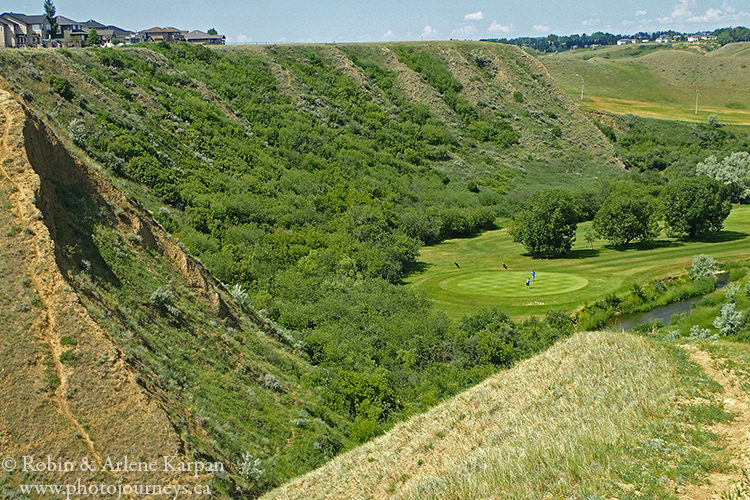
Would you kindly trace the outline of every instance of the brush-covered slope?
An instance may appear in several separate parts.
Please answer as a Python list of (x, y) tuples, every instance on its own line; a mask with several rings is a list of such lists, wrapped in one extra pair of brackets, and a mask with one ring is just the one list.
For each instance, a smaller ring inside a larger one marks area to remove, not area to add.
[[(132, 474), (130, 481), (210, 483), (215, 494), (255, 493), (325, 462), (347, 442), (339, 429), (342, 418), (326, 409), (309, 381), (314, 369), (296, 353), (287, 338), (253, 313), (236, 306), (223, 286), (174, 242), (143, 208), (133, 203), (99, 173), (99, 168), (75, 157), (41, 121), (28, 112), (6, 90), (0, 90), (3, 111), (0, 180), (0, 268), (4, 276), (0, 296), (0, 420), (3, 424), (0, 444), (7, 456), (50, 456), (73, 460), (84, 455), (101, 465), (108, 456), (117, 461), (126, 455), (143, 460), (175, 455), (184, 460), (220, 461), (225, 465), (228, 474), (199, 478), (167, 472)], [(240, 476), (240, 462), (268, 456), (268, 472), (260, 481)], [(4, 477), (0, 486), (9, 489), (34, 477), (17, 471)], [(82, 480), (111, 481), (128, 475), (100, 473)], [(291, 421), (305, 416), (309, 425), (295, 427)]]
[[(530, 192), (553, 185), (573, 189), (624, 173), (611, 144), (557, 88), (542, 65), (515, 47), (476, 43), (236, 47), (205, 48), (174, 43), (115, 49), (0, 51), (0, 73), (26, 104), (78, 157), (101, 165), (96, 182), (45, 161), (65, 155), (37, 149), (29, 131), (29, 159), (41, 180), (37, 202), (54, 242), (59, 269), (92, 317), (129, 358), (146, 390), (162, 395), (164, 411), (197, 452), (236, 461), (247, 452), (244, 480), (254, 493), (319, 464), (344, 448), (368, 440), (396, 423), (485, 378), (499, 366), (481, 352), (480, 332), (455, 324), (423, 298), (399, 285), (421, 245), (490, 228)], [(217, 279), (238, 291), (234, 295), (281, 327), (266, 335), (257, 332), (249, 312), (236, 310), (221, 286), (182, 250), (196, 256)], [(567, 333), (550, 322), (529, 323), (524, 357)], [(194, 289), (204, 281), (218, 291), (202, 295)], [(66, 341), (67, 360), (75, 359), (74, 338)], [(111, 188), (93, 190), (86, 186), (102, 182)], [(150, 213), (175, 241), (162, 234)]]
[[(745, 56), (747, 45), (731, 44), (716, 51), (702, 52), (683, 45), (669, 46), (650, 44), (630, 46), (575, 50), (557, 54), (541, 56), (541, 60), (567, 94), (572, 97), (580, 97), (581, 76), (584, 80), (585, 99), (581, 106), (587, 109), (612, 112), (619, 114), (630, 113), (647, 117), (674, 120), (704, 121), (711, 114), (717, 114), (722, 123), (750, 125), (750, 64)], [(698, 92), (699, 115), (695, 116), (696, 88)]]
[(364, 498), (464, 499), (479, 498), (675, 498), (690, 482), (703, 480), (709, 471), (727, 470), (717, 447), (722, 441), (708, 424), (732, 420), (716, 393), (724, 390), (689, 360), (685, 351), (676, 346), (624, 333), (580, 333), (537, 356), (496, 375), (431, 410), (395, 427), (389, 433), (337, 458), (324, 467), (295, 480), (263, 497), (283, 499)]

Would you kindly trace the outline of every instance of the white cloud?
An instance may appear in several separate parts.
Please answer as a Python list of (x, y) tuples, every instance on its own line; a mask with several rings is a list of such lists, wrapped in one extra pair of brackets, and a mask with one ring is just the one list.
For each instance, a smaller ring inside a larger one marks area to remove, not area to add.
[(499, 24), (496, 20), (493, 20), (488, 29), (489, 32), (496, 33), (510, 33), (513, 29), (513, 24), (507, 25), (503, 25)]
[(538, 33), (547, 33), (550, 31), (550, 27), (546, 25), (537, 24), (537, 25), (532, 26), (532, 30)]
[(235, 37), (228, 43), (242, 44), (246, 44), (252, 42), (252, 38), (245, 34), (240, 34)]
[(734, 8), (725, 0), (720, 8), (709, 8), (701, 15), (697, 15), (693, 16), (688, 19), (689, 22), (730, 22), (743, 20), (750, 17), (750, 12), (738, 11)]
[(595, 25), (601, 22), (601, 19), (597, 18), (590, 18), (583, 21), (582, 20), (582, 25), (585, 26), (590, 26)]
[(393, 31), (389, 29), (389, 30), (384, 33), (383, 33), (382, 37), (385, 38), (389, 38), (393, 36), (394, 35)]
[(680, 0), (674, 7), (671, 15), (672, 19), (676, 19), (688, 17), (692, 16), (691, 8), (695, 6), (695, 0)]
[(425, 25), (421, 35), (423, 37), (428, 37), (437, 34), (437, 30), (436, 30), (432, 27), (429, 25)]
[(476, 21), (481, 20), (485, 17), (484, 16), (483, 12), (481, 10), (473, 13), (469, 13), (464, 16), (464, 20), (469, 21)]
[(474, 35), (477, 30), (475, 26), (471, 24), (467, 24), (463, 26), (452, 30), (452, 35), (455, 37), (464, 38), (468, 38)]
[(645, 16), (647, 13), (647, 11), (645, 10), (640, 9), (635, 12), (635, 16)]

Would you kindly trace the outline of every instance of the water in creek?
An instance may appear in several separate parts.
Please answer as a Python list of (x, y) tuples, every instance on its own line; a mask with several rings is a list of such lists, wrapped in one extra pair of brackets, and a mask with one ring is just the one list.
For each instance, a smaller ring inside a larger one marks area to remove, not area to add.
[[(657, 307), (649, 311), (625, 314), (617, 318), (612, 327), (617, 330), (629, 330), (641, 324), (655, 322), (661, 322), (665, 326), (669, 325), (671, 317), (675, 314), (690, 310), (693, 304), (701, 300), (704, 296), (697, 296), (691, 298)], [(716, 289), (724, 288), (729, 282), (729, 278), (728, 273), (718, 273)]]

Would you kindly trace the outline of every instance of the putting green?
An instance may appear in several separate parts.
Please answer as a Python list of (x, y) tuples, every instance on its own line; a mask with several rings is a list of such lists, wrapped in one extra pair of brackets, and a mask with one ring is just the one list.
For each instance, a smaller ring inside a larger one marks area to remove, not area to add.
[[(439, 308), (455, 319), (487, 307), (495, 307), (515, 318), (543, 315), (554, 309), (572, 312), (582, 305), (599, 300), (613, 293), (626, 294), (634, 283), (642, 284), (651, 279), (684, 273), (694, 255), (707, 254), (721, 261), (750, 259), (750, 206), (734, 206), (725, 222), (723, 231), (694, 240), (678, 240), (662, 235), (654, 242), (632, 245), (625, 249), (610, 248), (603, 240), (587, 241), (584, 236), (591, 228), (591, 221), (579, 224), (573, 249), (564, 257), (557, 259), (535, 259), (526, 254), (525, 248), (510, 237), (507, 229), (488, 231), (473, 238), (447, 240), (439, 244), (422, 248), (420, 253), (421, 269), (410, 274), (404, 281), (411, 287), (426, 295)], [(529, 291), (525, 287), (525, 281), (532, 269), (537, 272), (537, 278)], [(502, 262), (509, 266), (508, 271), (501, 268)]]
[(526, 279), (530, 277), (530, 272), (499, 270), (464, 272), (458, 270), (450, 276), (446, 276), (437, 284), (441, 289), (460, 294), (505, 297), (519, 297), (523, 298), (568, 293), (583, 288), (588, 284), (588, 280), (579, 276), (569, 274), (553, 272), (538, 272), (528, 289), (525, 284)]

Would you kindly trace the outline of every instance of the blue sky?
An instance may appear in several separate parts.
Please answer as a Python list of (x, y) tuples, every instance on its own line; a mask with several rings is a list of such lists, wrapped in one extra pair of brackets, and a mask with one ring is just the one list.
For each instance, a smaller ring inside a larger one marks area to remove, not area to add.
[[(217, 2), (190, 0), (98, 0), (55, 0), (58, 14), (82, 21), (90, 19), (131, 29), (145, 29), (156, 25), (205, 30), (211, 27), (226, 35), (229, 43), (303, 42), (468, 39), (495, 37), (540, 36), (550, 34), (592, 33), (598, 30), (624, 34), (665, 29), (696, 31), (728, 26), (750, 25), (750, 2), (746, 0), (661, 0), (608, 1), (604, 0), (527, 0), (523, 1), (457, 0), (375, 0), (368, 2), (353, 0), (229, 0)], [(41, 14), (42, 0), (2, 0), (0, 10)]]

